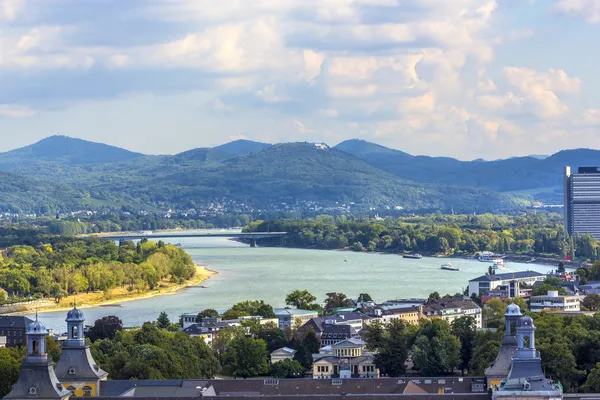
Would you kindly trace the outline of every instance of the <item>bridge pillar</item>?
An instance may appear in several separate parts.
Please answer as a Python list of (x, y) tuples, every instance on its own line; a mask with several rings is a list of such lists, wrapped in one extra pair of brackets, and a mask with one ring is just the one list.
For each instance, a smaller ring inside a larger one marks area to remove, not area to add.
[(257, 243), (256, 238), (252, 238), (252, 242), (251, 240), (250, 246), (251, 248), (255, 248), (257, 247)]

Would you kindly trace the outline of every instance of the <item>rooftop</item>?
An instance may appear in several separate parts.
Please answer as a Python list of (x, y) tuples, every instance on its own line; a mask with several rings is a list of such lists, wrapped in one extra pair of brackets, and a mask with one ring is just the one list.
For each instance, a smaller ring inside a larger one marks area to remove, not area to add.
[(546, 275), (538, 272), (532, 271), (520, 271), (518, 272), (514, 272), (498, 274), (488, 275), (484, 275), (474, 279), (473, 279), (468, 282), (496, 281), (516, 279), (530, 278), (535, 277), (542, 277)]
[(26, 329), (30, 324), (34, 322), (33, 320), (27, 317), (23, 316), (0, 316), (0, 328), (24, 329)]
[(294, 316), (301, 315), (318, 315), (318, 311), (312, 310), (295, 309), (289, 308), (277, 308), (273, 310), (276, 316), (292, 315)]

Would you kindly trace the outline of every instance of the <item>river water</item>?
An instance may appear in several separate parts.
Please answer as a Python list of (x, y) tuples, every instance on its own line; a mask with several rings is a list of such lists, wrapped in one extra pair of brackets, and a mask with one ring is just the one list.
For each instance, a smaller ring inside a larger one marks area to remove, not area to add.
[[(190, 312), (196, 313), (207, 308), (224, 310), (240, 300), (262, 300), (276, 307), (284, 307), (286, 294), (295, 289), (307, 289), (322, 302), (326, 298), (325, 293), (334, 291), (345, 293), (348, 297), (355, 298), (361, 293), (368, 293), (376, 302), (400, 298), (427, 297), (430, 292), (437, 291), (442, 295), (462, 292), (470, 280), (486, 273), (489, 264), (473, 260), (433, 258), (423, 258), (419, 260), (404, 259), (398, 255), (357, 253), (349, 251), (335, 251), (277, 248), (251, 248), (247, 245), (223, 238), (188, 238), (164, 240), (171, 243), (180, 243), (196, 262), (220, 273), (203, 283), (206, 288), (191, 288), (183, 289), (174, 294), (126, 302), (119, 307), (100, 307), (85, 309), (86, 323), (91, 324), (97, 319), (107, 315), (115, 315), (121, 318), (126, 326), (137, 326), (147, 321), (154, 321), (161, 311), (165, 311), (173, 321), (177, 321), (180, 314)], [(65, 332), (66, 312), (40, 313), (41, 321), (56, 332)], [(507, 263), (505, 272), (530, 270), (546, 272), (553, 268), (549, 266), (529, 264)], [(440, 265), (448, 261), (461, 269), (457, 272), (440, 270)]]

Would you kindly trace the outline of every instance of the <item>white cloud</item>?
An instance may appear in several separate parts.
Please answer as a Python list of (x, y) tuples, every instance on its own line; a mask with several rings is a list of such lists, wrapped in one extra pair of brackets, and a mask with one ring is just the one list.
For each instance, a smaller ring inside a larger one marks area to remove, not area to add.
[(557, 10), (562, 13), (584, 19), (591, 23), (600, 23), (600, 2), (596, 0), (559, 0), (556, 6)]
[(24, 0), (0, 0), (0, 21), (11, 21), (16, 19), (18, 15), (24, 8)]
[(31, 109), (30, 107), (11, 104), (0, 104), (0, 117), (19, 118), (23, 118), (30, 117), (36, 114), (35, 110)]
[(275, 84), (270, 84), (255, 92), (255, 95), (262, 100), (268, 103), (275, 103), (284, 102), (290, 100), (290, 97), (284, 93), (280, 92)]

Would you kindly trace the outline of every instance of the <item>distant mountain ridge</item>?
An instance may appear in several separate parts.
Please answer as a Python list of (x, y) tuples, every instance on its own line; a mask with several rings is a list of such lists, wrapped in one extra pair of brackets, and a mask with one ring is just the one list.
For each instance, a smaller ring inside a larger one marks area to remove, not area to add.
[(143, 157), (144, 155), (113, 146), (60, 135), (51, 136), (31, 145), (20, 148), (3, 153), (0, 153), (0, 169), (8, 170), (28, 165), (43, 163), (55, 163), (65, 165), (92, 164), (129, 161)]
[[(29, 146), (0, 154), (0, 169), (8, 172), (0, 201), (0, 210), (69, 210), (75, 207), (97, 208), (108, 207), (167, 208), (186, 209), (220, 199), (233, 201), (249, 209), (268, 209), (280, 207), (323, 207), (336, 207), (353, 204), (364, 209), (447, 210), (474, 212), (513, 210), (532, 204), (533, 199), (560, 205), (562, 196), (561, 181), (563, 166), (600, 165), (600, 151), (587, 149), (564, 150), (546, 158), (522, 157), (492, 161), (479, 160), (461, 161), (447, 157), (416, 156), (359, 139), (347, 140), (333, 147), (308, 143), (269, 144), (242, 139), (211, 148), (198, 148), (174, 155), (150, 156), (102, 144), (61, 136), (54, 136)], [(51, 186), (39, 181), (52, 182)]]

